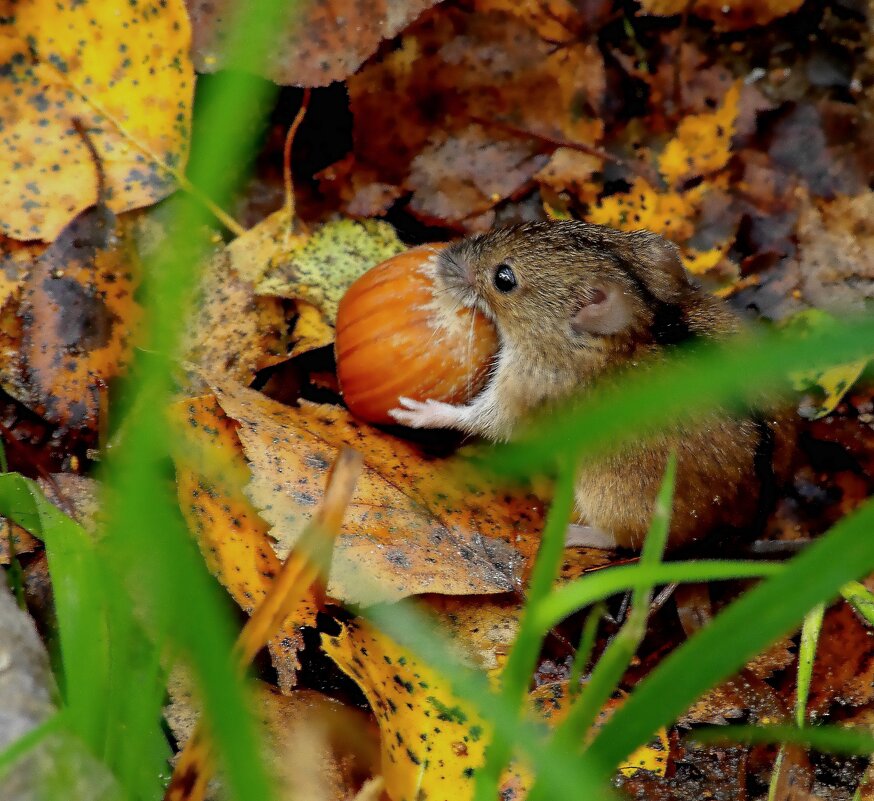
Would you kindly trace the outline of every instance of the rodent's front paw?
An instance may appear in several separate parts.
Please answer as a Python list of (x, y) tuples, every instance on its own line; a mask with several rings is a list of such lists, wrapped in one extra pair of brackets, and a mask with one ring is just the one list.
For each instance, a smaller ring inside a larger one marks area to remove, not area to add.
[(459, 411), (457, 406), (434, 400), (418, 401), (405, 397), (399, 397), (400, 408), (396, 408), (389, 411), (389, 415), (398, 422), (403, 425), (414, 428), (452, 428), (459, 422)]

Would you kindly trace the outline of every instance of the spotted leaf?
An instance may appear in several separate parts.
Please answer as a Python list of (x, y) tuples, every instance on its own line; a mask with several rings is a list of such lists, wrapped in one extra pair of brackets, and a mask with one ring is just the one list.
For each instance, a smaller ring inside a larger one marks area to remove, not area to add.
[(78, 117), (89, 131), (106, 168), (109, 206), (118, 212), (154, 203), (174, 190), (173, 175), (184, 169), (187, 158), (194, 77), (189, 55), (190, 29), (182, 0), (145, 0), (123, 4), (108, 0), (33, 0), (14, 4), (0, 15), (0, 192), (0, 231), (15, 238), (52, 240), (75, 215), (95, 202), (97, 194), (93, 163), (71, 121)]

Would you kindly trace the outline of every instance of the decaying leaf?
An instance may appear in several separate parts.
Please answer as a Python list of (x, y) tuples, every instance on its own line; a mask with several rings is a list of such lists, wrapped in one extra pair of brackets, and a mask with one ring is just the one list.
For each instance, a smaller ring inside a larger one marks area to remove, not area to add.
[(140, 316), (140, 308), (134, 297), (138, 281), (138, 263), (125, 226), (100, 202), (82, 212), (66, 226), (35, 264), (24, 285), (19, 312), (23, 333), (21, 368), (26, 377), (30, 396), (25, 402), (51, 421), (73, 427), (93, 427), (96, 423), (102, 395), (110, 381), (121, 373), (131, 355), (133, 334)]
[(368, 269), (404, 249), (393, 228), (385, 222), (370, 220), (362, 221), (340, 220), (322, 225), (305, 238), (298, 238), (289, 249), (275, 255), (266, 266), (255, 290), (260, 294), (305, 300), (320, 310), (326, 322), (334, 324), (339, 300), (352, 282)]
[(357, 683), (366, 696), (381, 728), (382, 769), (387, 795), (394, 801), (411, 801), (422, 798), (450, 798), (460, 801), (472, 797), (474, 770), (483, 763), (485, 747), (490, 737), (488, 725), (466, 704), (458, 700), (449, 689), (447, 680), (432, 669), (418, 662), (410, 654), (363, 621), (356, 620), (345, 624), (337, 637), (322, 636), (322, 647), (344, 672)]
[[(282, 208), (236, 238), (213, 260), (205, 280), (217, 294), (214, 302), (205, 304), (201, 314), (220, 314), (230, 326), (242, 330), (233, 338), (213, 336), (214, 325), (202, 320), (191, 328), (190, 337), (196, 349), (191, 360), (215, 374), (226, 372), (228, 362), (243, 373), (230, 376), (249, 384), (246, 376), (249, 372), (333, 342), (337, 305), (350, 284), (367, 269), (405, 249), (390, 225), (376, 220), (355, 221), (346, 219), (325, 223), (309, 234), (298, 232), (290, 221), (287, 208)], [(293, 348), (289, 354), (276, 330), (282, 308), (279, 298), (296, 300), (297, 317), (291, 337)], [(222, 292), (231, 294), (238, 309), (227, 310), (228, 303), (220, 303)], [(254, 285), (255, 296), (249, 296), (249, 284)], [(249, 350), (248, 356), (240, 357), (246, 345)]]
[[(603, 61), (597, 46), (581, 36), (565, 36), (561, 48), (537, 32), (545, 16), (496, 4), (495, 9), (472, 14), (455, 7), (426, 14), (405, 32), (398, 47), (389, 51), (349, 79), (350, 102), (355, 119), (354, 168), (383, 183), (412, 189), (411, 208), (425, 220), (443, 219), (463, 228), (489, 224), (479, 214), (519, 190), (544, 162), (550, 151), (564, 142), (593, 144), (601, 138), (604, 123), (599, 118), (606, 86)], [(544, 4), (547, 12), (562, 3)], [(439, 129), (433, 124), (435, 115), (440, 119)]]
[[(731, 142), (738, 113), (740, 86), (736, 82), (728, 89), (717, 111), (688, 116), (682, 120), (675, 135), (666, 145), (658, 160), (660, 171), (669, 187), (665, 189), (656, 188), (643, 177), (635, 178), (629, 191), (609, 195), (590, 208), (587, 217), (589, 221), (625, 230), (648, 229), (683, 245), (695, 234), (695, 223), (705, 199), (714, 188), (719, 192), (726, 184), (725, 168), (731, 155)], [(700, 274), (720, 265), (732, 242), (728, 240), (704, 251), (691, 247), (684, 248), (683, 261), (691, 273)]]
[[(486, 746), (491, 737), (490, 726), (466, 703), (454, 696), (446, 679), (364, 621), (356, 620), (344, 625), (338, 637), (322, 636), (322, 649), (361, 687), (379, 723), (382, 751), (382, 771), (388, 796), (396, 801), (411, 801), (422, 798), (449, 798), (461, 801), (472, 797), (476, 769), (482, 765)], [(543, 684), (529, 695), (528, 702), (533, 714), (551, 727), (562, 721), (571, 705), (566, 683)], [(642, 769), (664, 776), (669, 751), (667, 732), (662, 728), (653, 742), (636, 750), (620, 768), (620, 772), (630, 775)], [(534, 781), (530, 769), (522, 762), (515, 762), (505, 771), (501, 785), (501, 798), (523, 798)], [(600, 714), (595, 730), (605, 722), (622, 701), (611, 701)]]
[[(791, 377), (794, 388), (799, 391), (816, 388), (819, 398), (817, 402), (804, 402), (799, 410), (802, 415), (810, 419), (816, 419), (826, 416), (834, 410), (865, 370), (867, 359), (835, 366), (819, 371), (806, 371), (793, 373)], [(795, 332), (795, 336), (802, 337), (815, 330), (823, 328), (834, 322), (834, 317), (818, 309), (809, 309), (798, 313), (784, 321), (784, 325)]]
[(850, 197), (842, 197), (818, 206), (808, 201), (803, 204), (798, 223), (799, 265), (801, 276), (801, 289), (804, 299), (814, 306), (840, 313), (850, 312), (863, 313), (865, 301), (874, 299), (874, 190), (862, 194)]
[(662, 192), (656, 190), (643, 178), (636, 178), (628, 192), (613, 194), (602, 199), (587, 215), (588, 221), (629, 231), (644, 228), (663, 235), (675, 241), (685, 241), (694, 231), (695, 202), (701, 196), (697, 188), (686, 193), (670, 191)]
[[(275, 781), (276, 801), (303, 799), (310, 801), (346, 801), (351, 798), (363, 779), (373, 774), (377, 759), (373, 726), (363, 714), (315, 691), (298, 689), (290, 694), (280, 694), (264, 682), (255, 682), (254, 695), (258, 715), (264, 726), (264, 761)], [(169, 702), (164, 709), (164, 717), (177, 742), (184, 747), (195, 730), (200, 716), (200, 706), (190, 677), (178, 668), (171, 673), (168, 683)], [(221, 778), (212, 780), (211, 789), (221, 786)]]
[(30, 533), (16, 524), (5, 518), (0, 518), (0, 565), (8, 565), (14, 555), (30, 553), (38, 549), (41, 544)]
[(185, 339), (182, 349), (184, 359), (212, 375), (225, 375), (238, 382), (249, 384), (258, 370), (287, 359), (286, 331), (287, 327), (286, 312), (279, 298), (254, 295), (254, 284), (237, 274), (226, 250), (220, 250), (206, 265), (202, 271), (200, 289), (195, 308), (188, 320)]
[(328, 323), (322, 313), (313, 305), (305, 301), (299, 300), (296, 304), (297, 318), (295, 322), (292, 338), (293, 344), (289, 356), (293, 357), (333, 343), (336, 335), (333, 326)]
[(187, 159), (194, 76), (189, 56), (190, 28), (182, 0), (118, 4), (101, 0), (56, 3), (51, 0), (36, 0), (9, 5), (0, 22), (0, 193), (0, 230), (14, 238), (52, 240), (76, 214), (96, 203), (93, 162), (72, 124), (74, 117), (82, 120), (106, 166), (109, 205), (116, 213), (156, 202), (174, 190), (173, 175), (183, 170)]
[(667, 145), (659, 160), (659, 170), (671, 186), (676, 186), (694, 177), (709, 175), (725, 166), (730, 156), (731, 139), (738, 113), (738, 105), (740, 94), (740, 85), (736, 83), (725, 93), (721, 107), (714, 112), (687, 116), (681, 122), (675, 136)]
[(567, 147), (560, 147), (553, 152), (545, 166), (538, 171), (534, 177), (541, 186), (546, 186), (556, 192), (568, 192), (580, 203), (588, 204), (596, 202), (601, 185), (597, 177), (602, 168), (602, 160), (596, 156)]
[[(480, 215), (524, 185), (547, 162), (547, 156), (539, 152), (536, 142), (497, 133), (488, 133), (481, 125), (472, 125), (455, 134), (437, 132), (412, 162), (408, 185), (414, 192), (410, 210), (426, 221), (436, 222), (445, 221), (456, 222)], [(490, 228), (494, 215), (487, 215), (476, 223), (477, 228)]]
[[(204, 555), (208, 566), (243, 610), (250, 614), (266, 595), (281, 565), (271, 546), (270, 527), (261, 518), (243, 493), (249, 474), (233, 421), (227, 417), (212, 396), (179, 401), (172, 412), (180, 428), (176, 451), (177, 489), (181, 510)], [(280, 688), (287, 691), (295, 684), (298, 666), (297, 653), (303, 645), (300, 627), (315, 624), (316, 604), (311, 600), (299, 618), (286, 620), (281, 631), (270, 643), (271, 656), (279, 675)]]
[(460, 480), (456, 460), (426, 459), (414, 446), (356, 421), (343, 409), (302, 402), (298, 408), (284, 406), (259, 393), (229, 383), (214, 387), (219, 403), (227, 415), (240, 423), (238, 434), (253, 473), (246, 492), (262, 518), (274, 526), (271, 531), (280, 555), (287, 554), (320, 501), (325, 474), (339, 446), (348, 445), (364, 455), (365, 467), (336, 548), (328, 593), (348, 602), (371, 603), (429, 592), (448, 594), (493, 594), (514, 589), (537, 545), (543, 515), (539, 503), (534, 497), (510, 492), (469, 477)]
[(874, 638), (869, 627), (864, 624), (847, 603), (840, 603), (827, 610), (825, 615), (814, 662), (808, 706), (809, 715), (817, 716), (825, 714), (836, 704), (850, 707), (870, 704), (874, 698)]
[[(351, 75), (377, 48), (382, 40), (394, 36), (438, 0), (380, 0), (376, 3), (347, 0), (327, 5), (316, 0), (305, 0), (289, 6), (286, 18), (278, 22), (285, 27), (270, 46), (272, 54), (261, 68), (264, 75), (279, 84), (314, 87), (324, 86)], [(226, 53), (227, 41), (237, 22), (236, 15), (239, 6), (229, 0), (186, 0), (194, 32), (194, 54), (198, 72), (212, 72), (228, 65)]]
[[(538, 686), (529, 695), (529, 702), (537, 715), (546, 721), (550, 727), (555, 727), (563, 721), (571, 707), (573, 700), (569, 692), (567, 682), (552, 682)], [(625, 775), (631, 775), (640, 770), (645, 770), (663, 776), (666, 771), (669, 746), (667, 731), (661, 727), (652, 742), (635, 750), (618, 769)], [(622, 698), (612, 698), (601, 711), (593, 727), (590, 737), (596, 733), (622, 704)]]
[(773, 20), (798, 10), (804, 0), (691, 0), (641, 0), (642, 10), (647, 13), (662, 16), (670, 16), (684, 13), (688, 10), (696, 15), (714, 22), (718, 28), (732, 30), (767, 24)]
[(23, 287), (27, 278), (46, 246), (39, 242), (19, 242), (0, 234), (0, 382), (9, 394), (23, 401), (30, 397), (28, 380), (23, 370), (20, 357), (22, 348), (23, 332), (18, 312)]

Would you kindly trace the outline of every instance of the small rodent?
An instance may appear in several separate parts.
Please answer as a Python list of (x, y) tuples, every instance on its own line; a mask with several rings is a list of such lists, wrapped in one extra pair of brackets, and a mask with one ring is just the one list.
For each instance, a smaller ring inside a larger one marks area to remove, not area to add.
[[(416, 428), (452, 428), (497, 441), (508, 439), (529, 413), (583, 391), (597, 379), (657, 356), (664, 349), (693, 338), (722, 339), (739, 332), (742, 324), (726, 304), (690, 282), (674, 245), (649, 231), (621, 232), (607, 227), (574, 221), (525, 223), (470, 236), (447, 247), (435, 256), (435, 286), (465, 306), (477, 307), (494, 322), (501, 342), (488, 385), (467, 405), (405, 399), (391, 414), (399, 423)], [(773, 468), (773, 421), (720, 412), (692, 426), (683, 426), (582, 467), (576, 491), (577, 526), (571, 526), (568, 543), (639, 548), (647, 531), (669, 451), (677, 450), (678, 468), (669, 546), (686, 544), (721, 526), (748, 527), (760, 510), (765, 469)]]

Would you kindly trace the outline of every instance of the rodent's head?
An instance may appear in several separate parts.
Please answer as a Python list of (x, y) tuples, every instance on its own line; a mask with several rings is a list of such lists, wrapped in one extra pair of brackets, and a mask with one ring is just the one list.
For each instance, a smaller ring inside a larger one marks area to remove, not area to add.
[(632, 344), (663, 344), (684, 339), (689, 334), (682, 306), (694, 288), (690, 285), (675, 246), (650, 231), (622, 232), (606, 227), (574, 221), (524, 223), (464, 238), (441, 251), (437, 260), (437, 278), (461, 304), (477, 307), (494, 321), (504, 342), (529, 350), (533, 348), (558, 356), (564, 351), (608, 355)]

